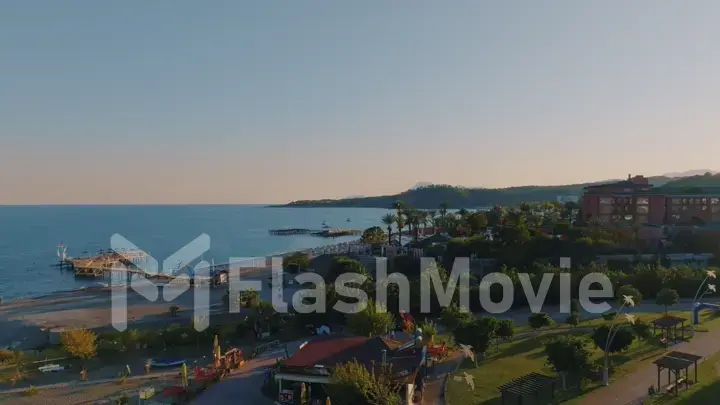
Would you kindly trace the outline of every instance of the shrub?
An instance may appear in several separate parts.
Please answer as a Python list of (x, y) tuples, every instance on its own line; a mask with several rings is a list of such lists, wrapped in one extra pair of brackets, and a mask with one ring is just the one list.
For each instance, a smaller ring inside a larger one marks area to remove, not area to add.
[(572, 313), (566, 320), (567, 324), (568, 324), (574, 327), (578, 326), (578, 325), (580, 322), (580, 318), (578, 313)]
[(14, 352), (10, 350), (7, 350), (4, 349), (0, 350), (0, 361), (1, 363), (5, 363), (11, 361), (14, 357)]
[(617, 314), (616, 312), (607, 312), (603, 314), (602, 315), (603, 319), (609, 321), (613, 320)]
[(27, 396), (33, 396), (39, 393), (39, 391), (37, 387), (31, 385), (24, 393)]
[(66, 352), (75, 357), (85, 360), (95, 356), (97, 349), (97, 336), (91, 331), (84, 329), (77, 329), (68, 331), (62, 333), (60, 337), (62, 347)]

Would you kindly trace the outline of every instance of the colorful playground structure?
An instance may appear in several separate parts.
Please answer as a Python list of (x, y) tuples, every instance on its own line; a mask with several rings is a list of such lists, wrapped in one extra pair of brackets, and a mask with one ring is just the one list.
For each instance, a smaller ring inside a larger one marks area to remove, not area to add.
[(159, 362), (155, 362), (161, 364), (168, 364), (167, 368), (171, 362), (173, 365), (180, 364), (180, 384), (168, 387), (164, 389), (163, 393), (165, 397), (173, 398), (175, 403), (189, 403), (196, 395), (205, 390), (212, 384), (220, 380), (245, 363), (245, 358), (242, 349), (236, 348), (232, 348), (228, 350), (223, 354), (216, 338), (213, 350), (212, 363), (204, 367), (196, 364), (192, 373), (190, 375), (186, 361), (179, 359), (171, 359), (174, 361)]
[(693, 325), (697, 325), (700, 323), (699, 316), (700, 311), (707, 309), (713, 309), (717, 311), (720, 310), (720, 304), (713, 304), (696, 302), (694, 306), (692, 313), (692, 321)]

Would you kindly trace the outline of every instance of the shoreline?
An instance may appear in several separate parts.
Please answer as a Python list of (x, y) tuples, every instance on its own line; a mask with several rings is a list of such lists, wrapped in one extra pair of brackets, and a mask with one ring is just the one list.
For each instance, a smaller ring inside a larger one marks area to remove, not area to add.
[[(126, 283), (120, 283), (114, 284), (101, 281), (93, 281), (89, 278), (86, 285), (78, 288), (46, 292), (36, 295), (24, 296), (7, 299), (0, 306), (0, 310), (5, 306), (26, 302), (40, 300), (52, 300), (67, 295), (78, 293), (102, 293), (105, 289), (98, 286), (93, 287), (92, 284), (100, 283), (107, 284), (107, 288), (129, 288)], [(307, 253), (311, 258), (324, 254), (337, 254), (347, 250), (351, 250), (355, 245), (356, 247), (367, 246), (361, 243), (359, 237), (350, 241), (322, 245), (312, 248), (294, 250), (281, 252), (263, 256), (266, 262), (266, 266), (250, 267), (243, 269), (250, 273), (271, 269), (267, 262), (274, 257), (286, 257), (298, 252)], [(219, 270), (227, 269), (230, 265), (230, 262), (215, 264), (213, 268)], [(258, 260), (262, 257), (253, 257), (246, 260)]]

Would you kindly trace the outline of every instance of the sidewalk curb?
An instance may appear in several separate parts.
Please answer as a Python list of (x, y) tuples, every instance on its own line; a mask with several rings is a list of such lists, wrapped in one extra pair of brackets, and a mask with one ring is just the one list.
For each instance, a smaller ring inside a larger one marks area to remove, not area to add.
[(451, 375), (458, 372), (464, 359), (462, 355), (458, 360), (456, 365), (453, 371), (446, 373), (442, 380), (442, 384), (440, 393), (441, 395), (439, 399), (441, 404), (446, 405), (447, 389), (447, 383)]

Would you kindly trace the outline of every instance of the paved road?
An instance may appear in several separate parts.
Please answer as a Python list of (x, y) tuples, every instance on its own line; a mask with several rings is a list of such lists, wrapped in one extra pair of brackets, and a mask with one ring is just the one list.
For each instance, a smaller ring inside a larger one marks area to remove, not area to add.
[[(281, 346), (276, 349), (267, 352), (248, 362), (237, 372), (213, 386), (194, 401), (194, 405), (211, 405), (237, 403), (246, 403), (256, 405), (271, 405), (275, 402), (263, 396), (260, 391), (264, 380), (265, 371), (276, 364), (276, 360), (285, 355), (285, 347)], [(288, 351), (292, 355), (305, 340), (288, 343)]]
[[(619, 380), (613, 382), (608, 386), (592, 392), (582, 401), (582, 405), (624, 405), (647, 394), (648, 386), (653, 385), (657, 387), (657, 369), (655, 365), (649, 363), (638, 371)], [(715, 328), (707, 332), (697, 333), (692, 341), (683, 343), (670, 347), (669, 351), (680, 351), (706, 357), (711, 356), (720, 351), (720, 328)], [(663, 371), (661, 375), (661, 385), (667, 384), (667, 371)], [(690, 376), (694, 375), (691, 369)]]

